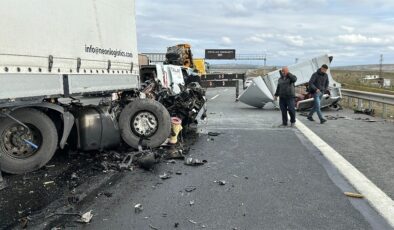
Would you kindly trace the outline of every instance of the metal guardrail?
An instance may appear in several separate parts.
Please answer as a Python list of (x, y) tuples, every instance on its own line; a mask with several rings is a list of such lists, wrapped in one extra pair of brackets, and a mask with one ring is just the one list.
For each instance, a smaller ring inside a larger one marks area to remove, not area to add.
[(369, 101), (372, 101), (390, 105), (394, 105), (394, 95), (392, 95), (376, 93), (361, 91), (360, 91), (345, 89), (341, 89), (343, 97), (344, 96), (347, 96), (361, 99)]
[[(358, 99), (358, 106), (360, 109), (362, 101), (362, 100), (375, 102), (382, 103), (383, 105), (383, 110), (382, 117), (385, 118), (387, 117), (387, 105), (389, 105), (394, 106), (394, 95), (392, 95), (376, 93), (361, 91), (345, 89), (341, 89), (342, 94), (343, 96), (347, 96), (349, 98), (354, 98)], [(369, 108), (371, 108), (371, 103), (369, 103)], [(349, 99), (347, 103), (350, 103)]]

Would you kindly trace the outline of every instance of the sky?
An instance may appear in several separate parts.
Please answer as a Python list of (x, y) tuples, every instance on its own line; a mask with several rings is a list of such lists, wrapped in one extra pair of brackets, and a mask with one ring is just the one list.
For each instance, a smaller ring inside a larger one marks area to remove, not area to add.
[(236, 49), (236, 54), (264, 54), (267, 58), (267, 65), (292, 65), (297, 57), (300, 61), (324, 54), (328, 54), (334, 56), (333, 66), (365, 64), (379, 64), (380, 54), (383, 54), (383, 64), (394, 64), (394, 0), (226, 0), (200, 0), (196, 1), (174, 0), (136, 0), (137, 30), (139, 52), (165, 52), (167, 47), (181, 43), (190, 43), (195, 57), (204, 57), (204, 49)]

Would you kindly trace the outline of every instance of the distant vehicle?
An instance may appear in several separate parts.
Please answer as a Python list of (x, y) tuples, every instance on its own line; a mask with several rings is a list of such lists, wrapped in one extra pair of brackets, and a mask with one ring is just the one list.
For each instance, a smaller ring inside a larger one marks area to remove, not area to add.
[(1, 12), (3, 32), (0, 38), (0, 166), (3, 171), (15, 174), (21, 174), (39, 169), (51, 159), (57, 149), (68, 147), (85, 151), (111, 149), (123, 143), (136, 149), (141, 139), (143, 146), (158, 147), (167, 139), (171, 131), (171, 122), (169, 113), (164, 106), (156, 101), (139, 98), (140, 92), (135, 11), (135, 0), (98, 1), (94, 0), (42, 0), (38, 1), (24, 0), (7, 0), (2, 2)]
[(189, 68), (195, 68), (193, 61), (193, 57), (190, 44), (178, 44), (174, 46), (172, 46), (167, 48), (166, 59), (164, 63), (164, 64), (175, 65), (183, 66)]
[[(313, 98), (305, 90), (306, 86), (308, 83), (312, 74), (318, 70), (323, 64), (327, 64), (329, 66), (333, 58), (327, 55), (323, 55), (304, 62), (299, 63), (289, 66), (289, 71), (297, 76), (297, 81), (295, 84), (297, 93), (296, 104), (296, 108), (299, 110), (309, 109), (313, 107)], [(278, 107), (278, 102), (274, 100), (274, 95), (280, 75), (279, 70), (275, 70), (262, 77), (257, 77), (252, 80), (253, 83), (239, 96), (239, 101), (254, 107), (260, 108), (264, 107), (266, 103), (272, 102)], [(329, 89), (324, 94), (321, 103), (321, 107), (336, 106), (342, 97), (341, 90), (341, 84), (337, 82), (333, 79), (329, 70), (328, 69), (329, 85)]]
[(197, 69), (199, 74), (201, 75), (205, 75), (207, 72), (206, 68), (207, 66), (205, 62), (205, 59), (203, 58), (193, 58), (193, 61), (195, 69)]

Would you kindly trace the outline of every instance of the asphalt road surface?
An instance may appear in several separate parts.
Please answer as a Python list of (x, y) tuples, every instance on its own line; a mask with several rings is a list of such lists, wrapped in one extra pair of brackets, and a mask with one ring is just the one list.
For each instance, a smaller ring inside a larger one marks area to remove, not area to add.
[(339, 111), (333, 111), (327, 110), (322, 113), (327, 116), (333, 118), (340, 117), (336, 120), (329, 120), (325, 125), (321, 125), (315, 122), (310, 122), (305, 117), (299, 116), (298, 118), (325, 141), (333, 147), (352, 164), (380, 188), (389, 196), (394, 200), (394, 169), (393, 165), (394, 159), (394, 144), (393, 140), (394, 128), (394, 120), (389, 121), (379, 118), (361, 114), (355, 114), (352, 110), (347, 109)]
[[(391, 229), (388, 225), (364, 199), (349, 198), (344, 195), (345, 191), (355, 192), (342, 176), (323, 158), (318, 150), (296, 129), (288, 128), (276, 128), (280, 123), (280, 113), (273, 108), (257, 109), (235, 102), (235, 90), (228, 88), (208, 90), (208, 119), (200, 122), (198, 139), (188, 156), (202, 160), (207, 160), (207, 164), (200, 166), (188, 166), (179, 161), (157, 165), (153, 172), (138, 170), (127, 172), (120, 179), (110, 183), (103, 191), (111, 196), (98, 196), (80, 205), (76, 211), (81, 212), (92, 210), (93, 218), (90, 224), (79, 224), (69, 215), (56, 222), (41, 223), (37, 229), (61, 226), (69, 229), (231, 229)], [(143, 210), (137, 213), (133, 207), (137, 204), (142, 204)], [(170, 174), (171, 178), (163, 180), (158, 177), (164, 173)], [(208, 132), (219, 132), (220, 136), (208, 136)], [(385, 190), (392, 195), (388, 183)], [(307, 124), (314, 126), (317, 131), (321, 128), (315, 124)], [(373, 175), (380, 174), (367, 169)], [(329, 121), (327, 127), (336, 123)], [(357, 163), (362, 167), (368, 163)], [(219, 181), (225, 181), (225, 185), (220, 185)], [(346, 148), (341, 144), (340, 151)], [(336, 142), (333, 137), (330, 142)]]

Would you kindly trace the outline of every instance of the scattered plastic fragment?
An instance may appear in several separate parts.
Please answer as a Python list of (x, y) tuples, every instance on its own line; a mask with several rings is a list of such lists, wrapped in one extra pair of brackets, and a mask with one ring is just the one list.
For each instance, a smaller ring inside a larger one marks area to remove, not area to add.
[(197, 224), (198, 223), (190, 219), (188, 221), (193, 224)]
[(223, 186), (224, 184), (225, 186), (226, 182), (227, 181), (221, 180), (217, 181), (213, 181), (216, 183)]
[(363, 198), (365, 197), (361, 194), (349, 192), (344, 192), (345, 195), (349, 197), (356, 198)]
[(178, 228), (179, 227), (179, 223), (177, 221), (174, 225), (174, 228)]
[(195, 186), (187, 186), (185, 189), (186, 192), (191, 192), (197, 189), (196, 188)]
[(43, 183), (45, 185), (53, 184), (55, 182), (53, 181), (48, 181)]
[(78, 179), (79, 178), (77, 174), (78, 173), (73, 172), (71, 175), (71, 179), (74, 180)]
[(158, 176), (163, 180), (168, 179), (172, 177), (168, 174), (166, 173), (163, 174)]
[(143, 207), (142, 204), (137, 204), (133, 207), (135, 208), (135, 213), (139, 213), (143, 211)]
[(130, 168), (131, 165), (133, 161), (133, 155), (131, 154), (127, 154), (123, 159), (121, 163), (119, 163), (119, 169), (121, 170)]
[(149, 225), (150, 228), (155, 230), (159, 230), (160, 229), (150, 224)]
[(195, 204), (195, 201), (193, 200), (189, 202), (190, 207), (191, 206)]
[[(183, 150), (182, 149), (178, 149), (172, 146), (170, 150), (166, 152), (165, 159), (183, 159), (185, 158), (183, 154)], [(168, 162), (171, 163), (175, 163), (174, 161), (170, 161), (172, 162)]]
[(218, 136), (222, 134), (218, 132), (208, 132), (208, 136)]
[(78, 222), (85, 223), (90, 223), (90, 222), (93, 217), (92, 210), (89, 211), (81, 215), (81, 217), (78, 221)]
[(354, 111), (354, 113), (359, 114), (364, 114), (372, 116), (376, 115), (375, 114), (375, 110), (373, 109), (359, 109), (355, 108)]
[(186, 158), (184, 164), (186, 165), (193, 166), (197, 166), (202, 165), (208, 162), (205, 160), (201, 161), (201, 160), (189, 157), (190, 158)]

